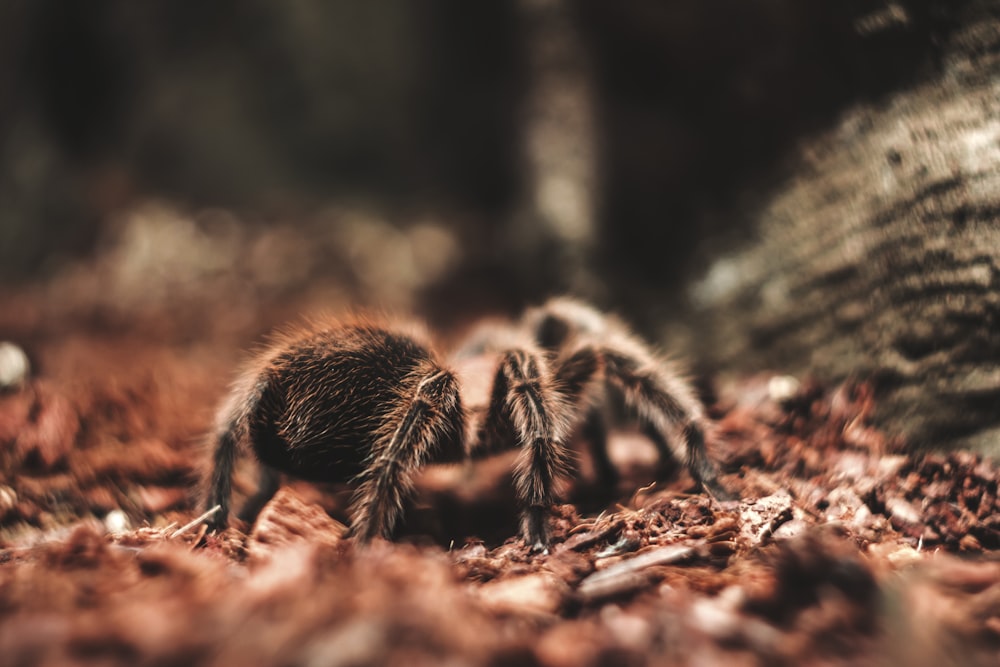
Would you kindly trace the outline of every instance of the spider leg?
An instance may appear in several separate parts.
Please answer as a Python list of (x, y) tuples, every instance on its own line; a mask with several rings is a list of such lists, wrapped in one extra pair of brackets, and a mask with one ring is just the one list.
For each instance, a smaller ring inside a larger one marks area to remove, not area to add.
[(437, 370), (420, 381), (409, 401), (388, 420), (392, 428), (374, 447), (366, 469), (359, 477), (360, 484), (355, 494), (352, 532), (362, 542), (369, 542), (375, 535), (389, 538), (402, 512), (404, 503), (412, 492), (412, 477), (416, 469), (435, 456), (438, 445), (462, 431), (463, 414), (456, 379), (449, 371)]
[(677, 470), (679, 463), (682, 459), (677, 458), (672, 450), (668, 441), (655, 425), (645, 420), (640, 420), (640, 430), (642, 434), (652, 442), (657, 452), (659, 459), (659, 467), (658, 474), (664, 478), (672, 476)]
[(240, 438), (240, 429), (235, 425), (231, 425), (220, 432), (213, 455), (213, 465), (208, 483), (209, 487), (204, 506), (206, 510), (218, 506), (219, 510), (210, 518), (206, 522), (210, 530), (223, 530), (228, 524), (232, 492), (232, 477), (235, 465), (237, 448)]
[(578, 406), (569, 411), (574, 413), (583, 412), (582, 420), (571, 414), (571, 423), (582, 422), (581, 435), (586, 442), (594, 465), (598, 483), (604, 489), (615, 490), (618, 480), (618, 473), (609, 457), (607, 448), (608, 430), (604, 410), (587, 395), (594, 380), (601, 370), (601, 356), (596, 349), (588, 345), (579, 348), (564, 358), (556, 359), (554, 376), (557, 389), (569, 406)]
[(206, 510), (217, 506), (221, 508), (206, 522), (211, 530), (221, 530), (227, 526), (230, 511), (232, 491), (232, 478), (236, 462), (237, 451), (241, 442), (248, 436), (252, 417), (259, 411), (262, 398), (267, 388), (266, 382), (260, 381), (247, 375), (240, 382), (241, 389), (233, 393), (229, 402), (220, 413), (219, 425), (216, 430), (216, 438), (212, 468), (208, 481), (208, 489), (204, 505)]
[(500, 432), (504, 423), (513, 431), (513, 443), (521, 448), (514, 474), (516, 490), (522, 505), (522, 535), (533, 549), (541, 551), (548, 547), (550, 540), (547, 517), (556, 499), (555, 486), (557, 480), (566, 475), (570, 466), (569, 454), (564, 444), (567, 428), (567, 410), (562, 397), (554, 389), (542, 355), (526, 349), (513, 349), (503, 353), (494, 379), (492, 396), (486, 419), (488, 432)]
[(582, 436), (585, 440), (594, 466), (597, 482), (600, 488), (612, 493), (617, 487), (619, 479), (619, 474), (610, 458), (608, 451), (608, 428), (604, 413), (599, 408), (591, 408), (587, 413), (581, 431)]
[(733, 496), (718, 482), (718, 470), (706, 454), (703, 408), (688, 385), (668, 365), (658, 360), (642, 345), (630, 339), (619, 345), (608, 345), (603, 351), (607, 381), (621, 391), (626, 404), (637, 411), (640, 417), (658, 436), (653, 438), (662, 455), (666, 443), (676, 446), (671, 453), (676, 460), (683, 461), (693, 478), (710, 494), (721, 500), (729, 499)]

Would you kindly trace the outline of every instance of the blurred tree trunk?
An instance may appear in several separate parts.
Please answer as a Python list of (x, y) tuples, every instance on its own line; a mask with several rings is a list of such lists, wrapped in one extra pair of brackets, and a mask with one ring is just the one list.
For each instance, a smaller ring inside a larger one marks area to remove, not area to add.
[(526, 94), (520, 110), (522, 167), (525, 175), (523, 191), (517, 201), (509, 235), (515, 256), (521, 257), (523, 274), (531, 276), (532, 282), (549, 285), (553, 289), (592, 293), (598, 288), (588, 269), (596, 234), (595, 195), (597, 188), (593, 76), (571, 3), (564, 0), (518, 0), (517, 6), (526, 71)]
[(943, 45), (937, 76), (875, 104), (858, 106), (843, 116), (833, 130), (802, 143), (797, 161), (784, 183), (751, 216), (758, 235), (741, 249), (714, 262), (689, 293), (695, 308), (693, 354), (722, 368), (738, 370), (766, 369), (838, 379), (854, 376), (874, 378), (881, 393), (881, 419), (916, 445), (939, 446), (969, 445), (994, 455), (1000, 454), (1000, 138), (1000, 2), (971, 3), (963, 13), (962, 24)]

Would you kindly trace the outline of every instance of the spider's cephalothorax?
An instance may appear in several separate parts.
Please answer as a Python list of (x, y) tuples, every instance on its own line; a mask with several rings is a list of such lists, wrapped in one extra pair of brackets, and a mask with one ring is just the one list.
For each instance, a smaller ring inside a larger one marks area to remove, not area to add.
[(318, 323), (275, 338), (240, 376), (220, 414), (207, 505), (222, 507), (211, 520), (215, 528), (228, 522), (232, 475), (238, 443), (248, 440), (262, 466), (260, 487), (239, 514), (251, 522), (277, 489), (281, 472), (312, 481), (352, 483), (356, 488), (352, 513), (352, 531), (362, 542), (377, 536), (390, 537), (411, 488), (414, 472), (425, 463), (456, 461), (518, 446), (521, 451), (514, 476), (522, 508), (522, 535), (534, 549), (543, 549), (550, 543), (547, 516), (556, 499), (555, 485), (569, 471), (568, 439), (578, 431), (590, 441), (601, 478), (613, 484), (615, 472), (607, 457), (601, 406), (608, 388), (619, 392), (626, 404), (636, 410), (663, 454), (670, 455), (669, 442), (679, 450), (693, 476), (716, 496), (727, 496), (705, 451), (703, 409), (688, 384), (617, 321), (570, 299), (557, 299), (527, 312), (519, 324), (485, 327), (454, 355), (457, 368), (482, 374), (483, 364), (469, 364), (470, 359), (486, 361), (491, 383), (480, 399), (463, 404), (461, 375), (444, 365), (420, 335), (372, 323)]

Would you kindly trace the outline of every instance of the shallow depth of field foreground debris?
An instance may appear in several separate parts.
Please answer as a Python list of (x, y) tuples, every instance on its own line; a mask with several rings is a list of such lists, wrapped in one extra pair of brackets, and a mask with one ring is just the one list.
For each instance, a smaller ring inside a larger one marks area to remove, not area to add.
[[(88, 357), (92, 366), (58, 372), (0, 397), (0, 522), (0, 654), (7, 665), (345, 665), (349, 664), (690, 665), (986, 665), (1000, 662), (1000, 522), (997, 466), (969, 453), (905, 454), (900, 443), (868, 425), (874, 399), (865, 384), (829, 388), (785, 378), (749, 378), (724, 387), (711, 409), (718, 425), (712, 449), (724, 472), (723, 482), (745, 499), (721, 504), (695, 490), (681, 471), (656, 477), (644, 438), (631, 430), (615, 434), (612, 454), (624, 474), (616, 497), (603, 500), (588, 484), (588, 462), (581, 453), (581, 480), (566, 492), (573, 501), (557, 508), (557, 542), (549, 554), (532, 554), (517, 538), (507, 461), (428, 469), (400, 540), (360, 550), (344, 534), (342, 492), (299, 484), (288, 485), (268, 504), (254, 528), (236, 523), (223, 534), (206, 534), (195, 499), (203, 433), (228, 360), (188, 349), (183, 362), (165, 356), (131, 364), (128, 351), (111, 344)], [(42, 360), (58, 371), (75, 354), (71, 349)], [(246, 467), (237, 477), (238, 492), (251, 489), (253, 470)]]

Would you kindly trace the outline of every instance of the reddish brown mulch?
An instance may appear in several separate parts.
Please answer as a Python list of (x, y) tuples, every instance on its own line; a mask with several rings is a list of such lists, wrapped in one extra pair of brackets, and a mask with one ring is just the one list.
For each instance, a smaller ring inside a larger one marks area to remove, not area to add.
[[(615, 434), (612, 455), (625, 471), (617, 500), (596, 501), (583, 458), (583, 479), (569, 491), (574, 503), (557, 507), (556, 543), (549, 554), (531, 554), (513, 535), (516, 524), (504, 459), (473, 468), (428, 469), (401, 539), (362, 550), (342, 536), (343, 496), (304, 485), (287, 486), (266, 508), (248, 537), (235, 526), (222, 535), (206, 535), (195, 519), (202, 436), (239, 353), (184, 343), (140, 345), (103, 333), (92, 338), (52, 337), (29, 350), (40, 372), (25, 389), (0, 396), (0, 657), (8, 665), (339, 665), (343, 664), (754, 665), (998, 664), (1000, 660), (1000, 522), (997, 466), (970, 453), (912, 454), (868, 423), (874, 400), (866, 384), (832, 388), (752, 377), (723, 388), (712, 410), (718, 426), (713, 451), (725, 471), (724, 482), (745, 500), (721, 504), (693, 491), (685, 475), (653, 485), (652, 446), (631, 430)], [(238, 491), (248, 493), (253, 470), (243, 469), (237, 479)]]

